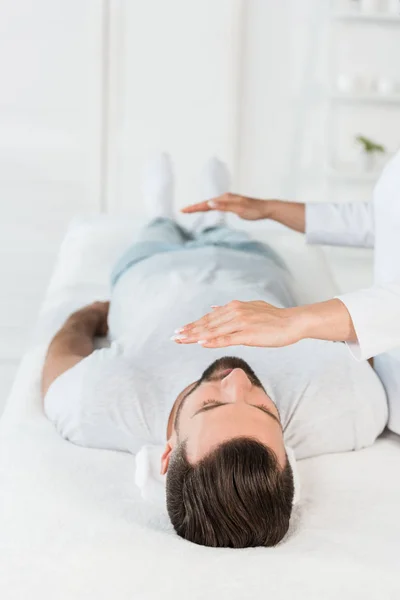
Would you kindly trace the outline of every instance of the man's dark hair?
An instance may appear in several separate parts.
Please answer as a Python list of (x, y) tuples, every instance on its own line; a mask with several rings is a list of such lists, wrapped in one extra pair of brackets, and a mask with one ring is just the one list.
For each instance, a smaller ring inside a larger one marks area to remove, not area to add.
[(280, 542), (288, 530), (294, 492), (293, 474), (287, 458), (283, 469), (279, 466), (275, 453), (270, 449), (256, 440), (248, 438), (236, 438), (222, 444), (193, 466), (187, 460), (185, 443), (180, 444), (173, 452), (167, 474), (167, 508), (172, 523), (176, 531), (181, 537), (198, 544), (215, 547), (230, 547), (237, 548), (261, 546), (274, 546)]

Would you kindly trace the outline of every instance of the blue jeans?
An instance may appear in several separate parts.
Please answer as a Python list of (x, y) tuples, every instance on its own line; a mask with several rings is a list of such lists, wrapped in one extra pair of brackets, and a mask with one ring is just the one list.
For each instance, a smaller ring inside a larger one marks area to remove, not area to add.
[(260, 255), (272, 260), (281, 266), (284, 266), (281, 260), (271, 248), (260, 242), (252, 240), (246, 232), (225, 227), (215, 227), (204, 230), (195, 237), (187, 230), (183, 228), (174, 221), (167, 218), (157, 218), (144, 227), (130, 247), (124, 253), (117, 262), (111, 274), (111, 285), (114, 286), (120, 277), (135, 264), (160, 253), (214, 246), (226, 248), (238, 251)]

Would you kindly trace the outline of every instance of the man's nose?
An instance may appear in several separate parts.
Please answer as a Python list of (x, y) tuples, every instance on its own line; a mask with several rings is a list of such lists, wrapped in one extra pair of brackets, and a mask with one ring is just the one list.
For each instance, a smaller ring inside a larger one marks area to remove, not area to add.
[(245, 402), (246, 394), (252, 387), (252, 385), (248, 377), (244, 371), (239, 368), (234, 368), (221, 382), (221, 391), (228, 396), (230, 401), (239, 402), (241, 401)]

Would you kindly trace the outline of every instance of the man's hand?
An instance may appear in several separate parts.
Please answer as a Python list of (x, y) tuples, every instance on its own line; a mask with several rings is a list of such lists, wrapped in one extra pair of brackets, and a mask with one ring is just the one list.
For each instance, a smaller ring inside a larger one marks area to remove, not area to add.
[(279, 308), (262, 301), (244, 302), (234, 301), (222, 307), (215, 307), (213, 311), (200, 319), (185, 326), (176, 332), (177, 334), (173, 339), (178, 343), (186, 344), (198, 343), (207, 348), (213, 348), (237, 345), (268, 347), (278, 347), (290, 345), (302, 339), (301, 319), (294, 318), (294, 309)]
[(270, 218), (271, 209), (270, 202), (274, 201), (255, 199), (230, 193), (226, 193), (211, 200), (188, 206), (182, 209), (182, 213), (204, 212), (212, 210), (216, 210), (226, 212), (231, 212), (236, 214), (243, 219), (250, 220), (256, 220)]

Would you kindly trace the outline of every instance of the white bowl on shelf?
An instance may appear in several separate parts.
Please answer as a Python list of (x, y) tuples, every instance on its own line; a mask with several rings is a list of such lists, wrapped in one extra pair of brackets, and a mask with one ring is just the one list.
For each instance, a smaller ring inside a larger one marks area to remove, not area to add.
[(386, 77), (380, 77), (376, 82), (376, 89), (378, 94), (383, 95), (390, 95), (396, 93), (397, 86), (396, 81), (393, 80)]
[(380, 12), (381, 8), (381, 4), (379, 0), (360, 0), (360, 5), (361, 11), (362, 13), (373, 14)]
[(396, 15), (400, 15), (400, 0), (387, 0), (387, 11), (389, 14)]

